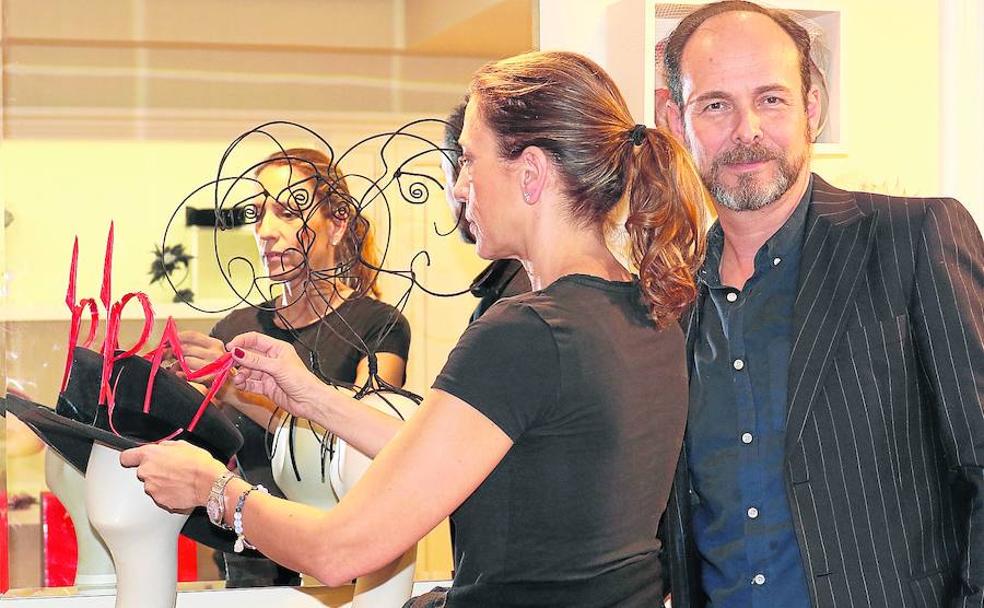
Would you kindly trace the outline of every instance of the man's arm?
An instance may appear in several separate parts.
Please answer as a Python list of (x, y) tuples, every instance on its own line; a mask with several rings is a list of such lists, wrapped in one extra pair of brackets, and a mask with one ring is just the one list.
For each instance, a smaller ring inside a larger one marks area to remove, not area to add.
[(972, 216), (955, 200), (942, 199), (929, 205), (921, 232), (916, 243), (916, 273), (912, 322), (918, 357), (928, 379), (947, 461), (954, 473), (967, 487), (969, 520), (963, 523), (967, 526), (953, 606), (984, 606), (984, 411), (980, 397), (984, 391), (984, 244)]

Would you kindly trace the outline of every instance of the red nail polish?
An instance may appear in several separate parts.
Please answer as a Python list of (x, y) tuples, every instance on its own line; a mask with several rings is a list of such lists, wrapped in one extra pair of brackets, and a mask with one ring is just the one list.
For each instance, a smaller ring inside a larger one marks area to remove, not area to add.
[(245, 354), (245, 353), (241, 348), (237, 347), (233, 349), (233, 354), (235, 358), (240, 359), (244, 358)]

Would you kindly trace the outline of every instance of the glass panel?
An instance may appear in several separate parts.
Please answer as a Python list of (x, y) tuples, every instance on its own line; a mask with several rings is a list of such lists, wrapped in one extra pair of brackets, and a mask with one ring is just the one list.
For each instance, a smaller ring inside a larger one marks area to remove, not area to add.
[[(157, 316), (147, 349), (160, 341), (164, 319), (173, 315), (180, 328), (208, 333), (228, 309), (243, 304), (233, 291), (250, 282), (228, 262), (236, 257), (260, 268), (253, 231), (248, 226), (222, 233), (216, 242), (212, 228), (186, 225), (185, 207), (212, 208), (214, 190), (206, 189), (186, 201), (189, 194), (216, 177), (223, 152), (238, 135), (268, 120), (291, 120), (315, 130), (340, 153), (362, 139), (421, 118), (442, 118), (461, 100), (470, 74), (484, 62), (533, 48), (531, 0), (448, 2), (441, 0), (258, 0), (246, 3), (223, 0), (48, 1), (0, 0), (2, 27), (2, 199), (6, 219), (0, 237), (3, 290), (2, 373), (6, 389), (52, 407), (58, 398), (69, 340), (70, 315), (65, 300), (73, 242), (79, 240), (77, 299), (100, 296), (107, 231), (114, 224), (113, 301), (130, 292), (144, 292), (151, 299)], [(0, 481), (5, 479), (9, 586), (20, 595), (28, 589), (87, 581), (98, 587), (105, 564), (75, 526), (49, 491), (52, 480), (80, 487), (32, 434), (7, 416), (5, 433), (0, 434)], [(416, 253), (427, 250), (432, 265), (413, 264), (421, 284), (443, 293), (463, 290), (484, 265), (450, 230), (454, 223), (445, 206), (438, 154), (428, 154), (412, 165), (413, 171), (432, 177), (427, 203), (412, 205), (399, 195), (396, 183), (386, 191), (390, 209), (379, 203), (365, 209), (381, 243), (389, 243), (386, 268), (409, 269)], [(474, 303), (470, 296), (435, 300), (416, 289), (404, 311), (413, 329), (406, 387), (423, 394), (467, 322)], [(345, 158), (344, 173), (379, 177), (420, 148), (402, 139), (381, 155), (379, 141), (356, 148)], [(417, 578), (448, 578), (450, 566), (446, 525), (422, 542), (418, 551)], [(192, 258), (166, 281), (150, 282), (155, 247), (180, 245)], [(209, 581), (221, 578), (210, 549), (201, 547), (182, 557), (190, 580)], [(224, 175), (241, 172), (272, 151), (270, 141), (251, 140), (239, 146)], [(124, 310), (119, 344), (132, 345), (143, 328), (143, 316), (135, 301)], [(383, 300), (395, 305), (408, 287), (405, 277), (387, 276), (382, 279)], [(415, 128), (423, 137), (440, 143), (444, 125), (433, 121)], [(287, 129), (280, 132), (285, 145), (309, 145), (313, 139)], [(176, 289), (192, 291), (196, 309), (174, 301)], [(106, 312), (101, 309), (97, 346), (104, 335)], [(353, 185), (360, 194), (369, 191), (367, 183)]]

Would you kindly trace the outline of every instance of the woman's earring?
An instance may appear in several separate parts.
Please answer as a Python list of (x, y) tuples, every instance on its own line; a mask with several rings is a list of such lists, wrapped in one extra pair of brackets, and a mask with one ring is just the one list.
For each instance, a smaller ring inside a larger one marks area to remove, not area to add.
[(524, 202), (528, 204), (530, 201), (530, 196), (529, 192), (523, 191), (522, 195), (523, 197)]

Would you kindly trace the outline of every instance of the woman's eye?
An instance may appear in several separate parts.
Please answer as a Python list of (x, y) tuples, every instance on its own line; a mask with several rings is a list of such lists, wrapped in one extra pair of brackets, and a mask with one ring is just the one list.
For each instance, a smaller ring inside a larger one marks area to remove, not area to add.
[(277, 217), (285, 219), (290, 219), (297, 216), (296, 212), (291, 209), (291, 205), (290, 203), (286, 205), (277, 201), (278, 202), (273, 202), (271, 206), (274, 211), (274, 213)]
[(715, 101), (710, 103), (705, 106), (705, 111), (718, 111), (724, 109), (724, 102), (719, 101)]

